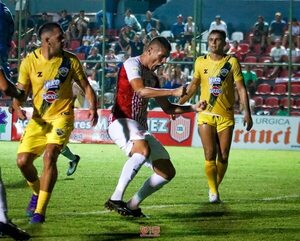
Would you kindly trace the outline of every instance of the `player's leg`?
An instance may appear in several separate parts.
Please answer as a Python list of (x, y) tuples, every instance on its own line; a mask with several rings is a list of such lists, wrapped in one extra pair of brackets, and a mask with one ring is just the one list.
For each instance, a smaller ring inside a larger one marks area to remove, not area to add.
[(26, 209), (26, 214), (29, 218), (30, 217), (32, 216), (36, 208), (39, 193), (40, 187), (40, 180), (38, 176), (38, 172), (33, 163), (37, 156), (36, 154), (24, 152), (22, 152), (17, 154), (17, 165), (25, 179), (26, 179), (28, 185), (32, 191), (32, 195), (28, 205)]
[(229, 126), (231, 127), (227, 127), (225, 130), (218, 132), (218, 149), (217, 168), (217, 180), (218, 186), (219, 186), (223, 179), (227, 169), (228, 165), (228, 161), (231, 144), (233, 131), (233, 126)]
[(45, 220), (46, 209), (50, 199), (54, 186), (56, 182), (58, 173), (57, 168), (57, 161), (62, 145), (52, 144), (47, 144), (46, 147), (43, 159), (43, 169), (40, 178), (40, 188), (38, 200), (36, 209), (35, 210), (34, 214), (31, 220), (32, 223), (43, 223)]
[(67, 175), (69, 176), (73, 174), (76, 171), (78, 164), (80, 160), (80, 156), (73, 154), (67, 145), (65, 145), (61, 151), (61, 154), (66, 157), (69, 161), (69, 166), (67, 171)]
[(174, 178), (176, 172), (174, 167), (170, 160), (169, 154), (161, 144), (161, 143), (152, 136), (147, 134), (146, 139), (148, 141), (151, 151), (150, 149), (149, 163), (147, 162), (152, 168), (154, 172), (144, 183), (135, 195), (128, 201), (127, 205), (130, 209), (134, 210), (138, 209), (141, 202), (155, 192), (162, 188), (166, 184)]
[(218, 198), (217, 172), (216, 155), (217, 155), (216, 138), (217, 133), (216, 128), (216, 127), (206, 124), (199, 124), (198, 129), (202, 144), (204, 150), (205, 160), (205, 172), (207, 177), (209, 189), (209, 196), (210, 202), (215, 202)]
[(1, 173), (1, 167), (0, 170), (0, 234), (9, 236), (16, 240), (27, 240), (31, 237), (30, 236), (26, 231), (20, 229), (8, 219), (7, 213), (8, 211), (7, 205), (6, 194), (4, 184), (2, 180)]

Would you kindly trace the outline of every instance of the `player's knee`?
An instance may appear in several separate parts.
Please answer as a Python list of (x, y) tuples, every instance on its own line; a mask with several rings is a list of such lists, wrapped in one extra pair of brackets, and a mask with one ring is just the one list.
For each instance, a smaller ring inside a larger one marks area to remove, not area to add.
[(28, 166), (29, 163), (27, 158), (24, 156), (18, 156), (17, 159), (17, 165), (19, 169), (22, 169)]

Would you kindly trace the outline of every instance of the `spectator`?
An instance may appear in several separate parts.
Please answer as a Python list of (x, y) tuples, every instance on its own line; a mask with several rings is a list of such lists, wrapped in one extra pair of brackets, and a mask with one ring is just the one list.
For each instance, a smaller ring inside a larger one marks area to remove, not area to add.
[(150, 32), (148, 33), (146, 37), (149, 42), (154, 38), (160, 35), (159, 34), (159, 33), (156, 28), (152, 28)]
[(270, 45), (277, 39), (283, 40), (281, 39), (283, 38), (285, 31), (286, 27), (286, 23), (285, 21), (281, 19), (281, 14), (282, 13), (279, 12), (275, 13), (275, 20), (274, 20), (270, 23), (268, 39), (269, 42), (267, 43)]
[(176, 61), (183, 61), (186, 55), (184, 51), (182, 51), (181, 46), (180, 44), (176, 44), (174, 52), (173, 50), (170, 55), (171, 59), (171, 60)]
[(120, 51), (126, 52), (128, 51), (130, 46), (129, 45), (128, 39), (132, 41), (135, 35), (135, 30), (134, 32), (130, 26), (124, 26), (120, 31), (118, 42), (118, 45), (116, 47), (117, 49), (115, 50)]
[[(293, 43), (292, 41), (291, 55), (291, 59), (290, 59), (293, 64), (296, 63), (300, 63), (300, 49), (295, 47), (294, 41)], [(293, 72), (296, 73), (298, 71), (299, 67), (300, 66), (293, 66), (292, 69), (293, 67)], [(287, 52), (288, 54), (290, 50), (291, 49), (287, 48)], [(289, 54), (288, 55), (288, 61), (289, 59)]]
[[(101, 65), (102, 57), (99, 53), (99, 51), (97, 47), (91, 47), (89, 54), (87, 57), (87, 62), (84, 64), (86, 68), (86, 72), (88, 76), (91, 76), (95, 72), (101, 68)], [(95, 61), (93, 62), (88, 62), (90, 61)]]
[[(291, 23), (289, 23), (291, 28), (292, 40), (293, 43), (296, 48), (300, 48), (300, 26), (296, 18), (293, 18)], [(286, 31), (284, 36), (283, 39), (283, 46), (287, 46), (289, 35), (289, 31)], [(289, 27), (288, 29), (290, 29)]]
[(35, 29), (35, 32), (37, 32), (40, 27), (44, 24), (50, 22), (49, 17), (47, 13), (48, 12), (43, 12), (41, 16), (37, 21)]
[(137, 19), (136, 20), (135, 14), (134, 16), (131, 9), (127, 9), (125, 13), (125, 17), (124, 19), (125, 25), (129, 26), (130, 27), (135, 31), (137, 31), (137, 32), (141, 30), (141, 26)]
[(89, 18), (85, 16), (85, 12), (86, 11), (82, 10), (79, 12), (79, 16), (75, 18), (74, 22), (76, 29), (75, 28), (77, 35), (77, 39), (81, 40), (83, 35), (86, 33), (90, 20)]
[(252, 66), (250, 65), (246, 65), (244, 70), (242, 72), (242, 76), (243, 74), (244, 81), (246, 88), (248, 91), (250, 95), (248, 96), (254, 96), (256, 89), (257, 76), (255, 71), (252, 70)]
[[(281, 41), (280, 39), (276, 39), (275, 42), (275, 46), (271, 49), (270, 54), (270, 55), (272, 58), (272, 62), (275, 63), (282, 63), (287, 61), (287, 52), (284, 46), (281, 45)], [(273, 78), (277, 77), (278, 73), (281, 68), (280, 66), (275, 66), (272, 72), (268, 76), (269, 78)]]
[(174, 23), (171, 27), (171, 31), (173, 35), (175, 40), (179, 40), (181, 43), (182, 44), (183, 44), (182, 40), (182, 36), (184, 33), (184, 28), (185, 26), (183, 22), (183, 17), (180, 13), (177, 17), (177, 22)]
[(82, 42), (87, 41), (89, 41), (91, 45), (93, 45), (95, 41), (95, 37), (94, 36), (91, 32), (91, 29), (89, 28), (88, 27), (85, 35), (83, 35), (82, 40)]
[(195, 29), (195, 22), (194, 24), (193, 19), (190, 15), (188, 18), (187, 16), (187, 22), (185, 24), (184, 29), (184, 33), (185, 41), (191, 43), (191, 41), (193, 37), (196, 30)]
[(31, 39), (31, 40), (27, 45), (27, 50), (30, 52), (40, 47), (41, 43), (41, 42), (38, 38), (36, 33), (33, 33)]
[(240, 46), (239, 45), (238, 41), (234, 40), (230, 46), (229, 50), (228, 50), (227, 54), (237, 57), (240, 62), (242, 60), (242, 56), (243, 52)]
[[(106, 14), (105, 18), (106, 22), (106, 27), (108, 30), (116, 28), (115, 27), (115, 16), (117, 12), (117, 9), (119, 0), (107, 0), (105, 1), (106, 9)], [(96, 23), (98, 28), (101, 28), (103, 25), (103, 10), (101, 10), (96, 13)]]
[(129, 54), (132, 57), (134, 57), (142, 54), (144, 49), (144, 44), (140, 36), (140, 34), (136, 33), (133, 40), (129, 40), (129, 47), (130, 45)]
[(145, 15), (146, 15), (146, 19), (144, 20), (142, 24), (142, 28), (145, 29), (146, 33), (149, 33), (154, 27), (158, 32), (160, 29), (160, 24), (159, 20), (152, 18), (152, 12), (148, 10)]
[(71, 14), (70, 16), (67, 12), (67, 10), (62, 10), (61, 12), (61, 16), (59, 20), (58, 21), (58, 22), (64, 31), (65, 32), (66, 32), (69, 26), (69, 25), (72, 21), (72, 19)]
[(226, 39), (228, 40), (227, 24), (222, 20), (221, 21), (221, 17), (220, 15), (216, 15), (215, 17), (215, 21), (212, 21), (210, 25), (209, 32), (209, 33), (213, 30), (221, 30), (225, 32), (226, 34)]
[(288, 116), (289, 114), (288, 115), (288, 110), (283, 107), (285, 106), (281, 105), (280, 104), (279, 109), (276, 113), (277, 116)]
[(265, 21), (263, 16), (259, 15), (257, 18), (257, 22), (254, 25), (250, 34), (249, 45), (250, 49), (253, 50), (255, 44), (260, 44), (261, 48), (262, 53), (263, 52), (265, 51), (267, 42), (266, 42), (268, 34), (269, 24)]

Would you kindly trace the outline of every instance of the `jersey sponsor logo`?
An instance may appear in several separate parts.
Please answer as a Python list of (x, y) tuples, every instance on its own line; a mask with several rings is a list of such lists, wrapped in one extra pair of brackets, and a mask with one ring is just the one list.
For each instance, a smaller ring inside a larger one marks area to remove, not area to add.
[(55, 91), (51, 90), (48, 90), (44, 95), (43, 93), (43, 98), (46, 102), (51, 103), (52, 103), (57, 99), (58, 99), (59, 96), (58, 95)]
[(58, 71), (59, 75), (60, 75), (64, 77), (66, 77), (69, 71), (70, 70), (66, 67), (61, 67)]
[(217, 96), (222, 93), (222, 91), (220, 87), (218, 86), (212, 86), (211, 90), (210, 88), (210, 93), (215, 96)]
[(221, 83), (221, 78), (219, 77), (210, 77), (209, 80), (209, 84), (212, 85), (220, 85)]
[(44, 83), (44, 89), (58, 89), (58, 88), (60, 84), (60, 80), (59, 79), (55, 79), (53, 80), (49, 80)]
[(173, 121), (171, 121), (170, 134), (171, 138), (177, 141), (178, 142), (182, 142), (188, 139), (190, 135), (190, 124), (191, 120), (182, 116), (180, 116)]

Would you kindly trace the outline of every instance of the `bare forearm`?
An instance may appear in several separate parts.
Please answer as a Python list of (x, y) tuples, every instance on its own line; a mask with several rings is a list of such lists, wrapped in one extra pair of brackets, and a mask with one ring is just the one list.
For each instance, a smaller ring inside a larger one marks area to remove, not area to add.
[(97, 100), (96, 95), (93, 89), (88, 85), (85, 89), (85, 94), (87, 101), (88, 99), (89, 105), (89, 109), (96, 109), (97, 107)]
[(160, 89), (154, 88), (146, 87), (137, 91), (138, 95), (139, 95), (144, 98), (153, 98), (157, 97), (172, 96), (176, 96), (175, 93), (175, 89)]

